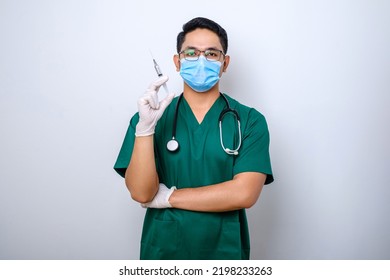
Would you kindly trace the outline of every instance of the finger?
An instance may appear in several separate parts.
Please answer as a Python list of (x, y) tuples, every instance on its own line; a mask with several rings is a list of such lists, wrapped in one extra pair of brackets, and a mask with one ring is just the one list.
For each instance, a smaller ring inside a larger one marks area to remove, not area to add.
[(145, 94), (145, 100), (147, 100), (151, 108), (155, 109), (159, 109), (160, 105), (160, 104), (158, 101), (158, 93), (159, 89), (161, 86), (162, 85), (168, 81), (168, 76), (161, 76), (150, 85)]
[(159, 87), (168, 81), (169, 77), (165, 75), (164, 75), (162, 76), (161, 76), (156, 80), (152, 83), (150, 85), (148, 89), (149, 92), (149, 90), (154, 91), (158, 91)]
[(143, 105), (148, 105), (153, 109), (159, 109), (160, 105), (158, 101), (158, 96), (156, 91), (147, 90), (144, 94), (139, 100), (140, 104)]
[(151, 109), (152, 108), (156, 110), (159, 109), (160, 105), (159, 103), (157, 91), (151, 91), (153, 92), (149, 92), (148, 98)]
[(171, 93), (167, 95), (160, 103), (160, 109), (161, 107), (164, 111), (165, 109), (172, 101), (175, 95), (174, 93)]

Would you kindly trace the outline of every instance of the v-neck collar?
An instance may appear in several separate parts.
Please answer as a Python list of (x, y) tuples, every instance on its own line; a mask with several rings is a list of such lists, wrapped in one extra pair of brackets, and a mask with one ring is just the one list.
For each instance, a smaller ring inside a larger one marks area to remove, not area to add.
[(201, 127), (206, 127), (211, 123), (209, 122), (217, 121), (220, 113), (221, 113), (225, 104), (223, 101), (221, 96), (218, 97), (210, 108), (205, 115), (202, 121), (202, 122), (199, 123), (196, 117), (188, 103), (184, 97), (183, 95), (182, 97), (182, 111), (186, 117), (187, 120), (191, 126), (195, 129)]

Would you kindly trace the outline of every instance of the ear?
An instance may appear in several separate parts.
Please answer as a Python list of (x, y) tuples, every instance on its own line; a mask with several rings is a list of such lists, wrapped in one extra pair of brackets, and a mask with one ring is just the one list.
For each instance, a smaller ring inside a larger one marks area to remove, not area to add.
[(180, 62), (179, 55), (174, 55), (173, 57), (173, 61), (176, 67), (176, 71), (179, 72), (180, 70)]
[(230, 56), (226, 55), (224, 60), (222, 70), (223, 68), (223, 72), (226, 72), (229, 64), (230, 62)]

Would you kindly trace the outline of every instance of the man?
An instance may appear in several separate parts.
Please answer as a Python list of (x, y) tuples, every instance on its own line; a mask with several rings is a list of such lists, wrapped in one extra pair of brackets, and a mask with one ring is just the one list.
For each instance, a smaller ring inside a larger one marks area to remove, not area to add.
[[(230, 58), (227, 54), (228, 42), (226, 31), (216, 23), (206, 18), (195, 18), (184, 25), (177, 38), (177, 53), (173, 59), (176, 67), (185, 82), (182, 96), (174, 98), (173, 93), (158, 103), (157, 93), (159, 89), (169, 78), (162, 77), (155, 81), (138, 101), (139, 112), (132, 118), (125, 139), (114, 168), (124, 179), (133, 199), (148, 209), (145, 216), (141, 244), (141, 259), (249, 259), (250, 248), (248, 228), (245, 209), (254, 205), (260, 195), (263, 185), (273, 182), (269, 153), (269, 135), (265, 118), (254, 109), (245, 106), (219, 91), (219, 79), (229, 66)], [(173, 139), (178, 141), (174, 146), (167, 149), (167, 143)], [(220, 129), (218, 119), (222, 119)]]

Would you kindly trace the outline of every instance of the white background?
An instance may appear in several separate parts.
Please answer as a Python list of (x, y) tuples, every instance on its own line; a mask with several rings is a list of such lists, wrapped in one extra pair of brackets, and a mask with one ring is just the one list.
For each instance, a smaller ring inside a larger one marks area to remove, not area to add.
[(144, 210), (131, 200), (123, 181), (112, 169), (124, 137), (130, 117), (136, 112), (136, 100), (156, 77), (150, 55), (149, 48), (164, 72), (170, 76), (169, 89), (179, 95), (183, 83), (172, 62), (177, 35), (184, 23), (196, 16), (208, 17), (220, 23), (228, 32), (231, 63), (221, 82), (221, 89), (240, 101), (256, 108), (266, 116), (271, 134), (271, 153), (275, 182), (264, 189), (258, 203), (248, 211), (251, 235), (253, 259), (390, 259), (390, 174), (390, 137), (389, 132), (390, 106), (390, 2), (384, 0), (264, 1), (107, 1), (42, 1), (0, 0), (0, 259), (137, 259)]

